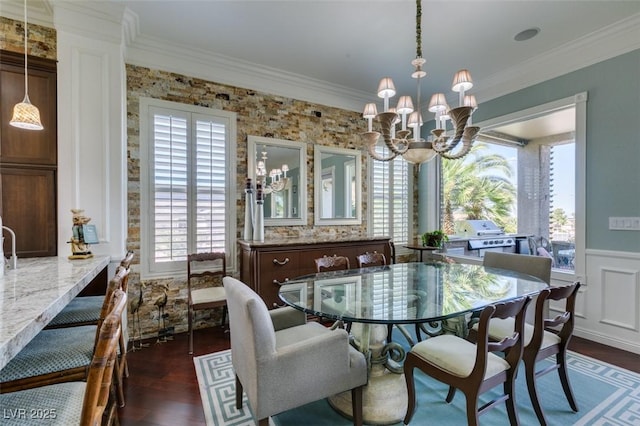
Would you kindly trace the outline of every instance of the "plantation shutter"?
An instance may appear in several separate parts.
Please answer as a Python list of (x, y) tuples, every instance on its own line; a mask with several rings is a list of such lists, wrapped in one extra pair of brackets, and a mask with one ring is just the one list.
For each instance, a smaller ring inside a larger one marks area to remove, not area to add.
[(215, 118), (197, 114), (152, 107), (153, 121), (153, 219), (152, 233), (153, 239), (152, 249), (155, 263), (185, 261), (189, 252), (202, 252), (225, 249), (226, 163), (225, 143), (227, 130), (224, 123), (216, 122)]
[[(408, 243), (409, 237), (409, 203), (410, 199), (409, 186), (409, 164), (400, 156), (391, 161), (382, 161), (372, 160), (371, 188), (372, 196), (372, 232), (374, 236), (390, 236), (396, 244)], [(377, 150), (382, 156), (387, 155), (387, 147), (377, 146)]]
[(153, 231), (153, 249), (155, 262), (167, 262), (186, 259), (187, 249), (188, 214), (187, 195), (188, 173), (188, 115), (173, 111), (153, 111), (153, 191), (154, 222)]

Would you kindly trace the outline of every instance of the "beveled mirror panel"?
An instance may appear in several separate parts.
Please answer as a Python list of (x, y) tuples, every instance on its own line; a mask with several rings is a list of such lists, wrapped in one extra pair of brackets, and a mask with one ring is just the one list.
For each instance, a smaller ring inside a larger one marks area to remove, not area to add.
[(306, 143), (256, 136), (248, 136), (248, 175), (255, 182), (259, 179), (265, 181), (264, 220), (264, 226), (307, 225), (307, 195)]
[(361, 151), (355, 150), (329, 147), (315, 146), (314, 156), (315, 220), (315, 225), (348, 225), (361, 223)]

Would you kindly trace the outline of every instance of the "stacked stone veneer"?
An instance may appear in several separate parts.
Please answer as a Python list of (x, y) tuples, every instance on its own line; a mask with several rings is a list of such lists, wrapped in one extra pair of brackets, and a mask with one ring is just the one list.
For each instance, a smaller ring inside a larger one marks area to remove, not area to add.
[[(265, 240), (285, 237), (328, 238), (339, 238), (366, 235), (366, 220), (356, 226), (314, 227), (313, 155), (315, 146), (326, 146), (355, 149), (362, 149), (359, 135), (363, 130), (364, 123), (360, 113), (333, 108), (251, 90), (221, 84), (178, 74), (135, 66), (127, 65), (128, 171), (128, 219), (129, 223), (128, 248), (140, 253), (140, 222), (139, 97), (147, 97), (235, 112), (237, 116), (237, 231), (237, 238), (241, 237), (244, 224), (244, 183), (247, 176), (247, 136), (252, 135), (304, 142), (307, 146), (307, 198), (308, 222), (306, 226), (265, 227)], [(168, 321), (178, 333), (187, 329), (187, 311), (186, 274), (184, 279), (145, 281), (145, 304), (141, 310), (143, 336), (151, 336), (157, 331), (157, 310), (152, 301), (162, 293), (158, 284), (167, 283), (170, 288), (168, 305), (165, 310), (169, 315)], [(196, 327), (201, 327), (219, 321), (220, 310), (198, 314)], [(367, 194), (366, 179), (363, 179), (363, 218), (367, 217)], [(130, 289), (137, 294), (140, 277), (133, 274), (130, 280)], [(362, 156), (363, 176), (367, 176), (367, 156)]]
[[(41, 26), (30, 23), (28, 25), (28, 42), (27, 44), (28, 54), (39, 57), (53, 60), (57, 59), (56, 29)], [(14, 20), (0, 16), (0, 49), (20, 53), (24, 53), (24, 22)]]

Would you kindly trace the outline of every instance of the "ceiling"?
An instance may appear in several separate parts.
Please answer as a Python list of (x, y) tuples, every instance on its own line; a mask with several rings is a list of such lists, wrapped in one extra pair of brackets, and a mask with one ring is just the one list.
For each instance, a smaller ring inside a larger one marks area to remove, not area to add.
[[(412, 0), (344, 0), (253, 1), (235, 0), (93, 0), (81, 3), (92, 7), (119, 8), (136, 24), (128, 44), (147, 46), (151, 43), (165, 47), (194, 51), (201, 56), (239, 63), (255, 72), (250, 84), (260, 88), (263, 71), (299, 80), (322, 91), (324, 83), (348, 96), (357, 93), (359, 97), (353, 108), (363, 101), (381, 101), (375, 96), (380, 77), (392, 76), (399, 94), (390, 102), (393, 107), (400, 95), (411, 95), (416, 103), (416, 82), (409, 77), (413, 69), (410, 63), (416, 54), (416, 3)], [(421, 85), (423, 107), (434, 92), (445, 92), (452, 107), (458, 104), (450, 88), (454, 73), (461, 68), (469, 68), (476, 86), (469, 92), (479, 94), (479, 103), (505, 93), (489, 92), (489, 88), (500, 86), (505, 90), (511, 89), (507, 81), (522, 74), (523, 84), (532, 84), (536, 77), (523, 75), (541, 65), (539, 76), (560, 62), (570, 62), (573, 50), (592, 62), (620, 54), (616, 49), (620, 43), (604, 48), (593, 40), (640, 22), (640, 0), (622, 1), (615, 0), (543, 1), (518, 0), (504, 1), (482, 0), (422, 0), (422, 45), (427, 75)], [(30, 8), (40, 8), (40, 15), (53, 14), (58, 0), (29, 0)], [(525, 29), (540, 28), (539, 35), (529, 40), (516, 42), (514, 36)], [(580, 52), (588, 44), (587, 53), (599, 48), (605, 51), (590, 59)], [(2, 0), (5, 5), (23, 3), (19, 0)], [(628, 50), (640, 47), (640, 40), (634, 40)], [(576, 69), (582, 66), (574, 60), (570, 66)], [(573, 70), (559, 69), (558, 74)]]
[[(256, 68), (265, 67), (277, 69), (369, 93), (374, 99), (380, 77), (391, 76), (396, 84), (399, 94), (416, 95), (416, 82), (409, 77), (412, 71), (411, 61), (416, 53), (415, 31), (416, 5), (412, 0), (367, 1), (363, 0), (339, 1), (318, 0), (282, 1), (184, 1), (112, 0), (126, 6), (139, 17), (139, 34), (257, 64)], [(477, 83), (527, 60), (574, 42), (640, 12), (640, 1), (592, 0), (570, 1), (528, 1), (524, 0), (502, 1), (477, 0), (473, 1), (444, 1), (422, 0), (422, 45), (428, 75), (422, 84), (423, 103), (435, 92), (449, 92), (453, 75), (459, 69), (468, 68)], [(514, 35), (532, 27), (540, 28), (540, 33), (529, 41), (515, 42)]]

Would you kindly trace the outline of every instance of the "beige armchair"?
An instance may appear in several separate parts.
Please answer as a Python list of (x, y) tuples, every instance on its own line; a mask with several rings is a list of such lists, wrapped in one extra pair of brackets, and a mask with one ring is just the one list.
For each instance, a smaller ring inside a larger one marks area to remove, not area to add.
[(241, 409), (243, 389), (245, 391), (254, 416), (258, 421), (259, 426), (268, 425), (268, 417), (351, 389), (355, 425), (362, 425), (362, 386), (367, 383), (367, 364), (364, 356), (349, 344), (347, 332), (341, 329), (331, 330), (315, 322), (306, 323), (305, 315), (289, 307), (269, 311), (261, 298), (245, 284), (231, 277), (224, 277), (223, 282), (227, 299), (231, 339), (232, 361), (236, 377), (236, 408)]

